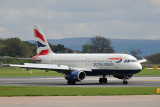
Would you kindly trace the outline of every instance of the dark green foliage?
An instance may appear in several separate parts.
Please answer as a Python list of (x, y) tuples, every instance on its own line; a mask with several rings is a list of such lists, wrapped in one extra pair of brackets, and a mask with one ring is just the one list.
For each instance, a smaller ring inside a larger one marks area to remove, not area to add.
[(4, 64), (19, 64), (30, 63), (34, 62), (32, 60), (24, 59), (10, 58), (3, 58), (0, 62), (2, 62)]
[(82, 47), (82, 53), (89, 53), (89, 45), (88, 44), (84, 44)]
[(158, 53), (147, 57), (147, 60), (151, 63), (156, 64), (160, 64), (160, 53)]
[[(6, 39), (4, 40), (0, 39), (0, 56), (18, 57), (25, 58), (29, 58), (37, 54), (36, 51), (36, 45), (31, 43), (22, 41), (18, 38), (8, 38), (10, 39)], [(63, 45), (62, 44), (54, 45), (49, 44), (51, 48), (54, 51), (52, 52), (59, 53), (73, 53), (74, 51), (68, 48), (67, 48)], [(17, 60), (15, 59), (10, 59), (11, 62), (17, 62)], [(7, 59), (3, 62), (7, 62), (10, 60), (8, 59)]]
[(108, 39), (104, 37), (100, 36), (96, 36), (96, 37), (91, 38), (87, 45), (85, 43), (82, 48), (83, 48), (83, 52), (86, 53), (84, 52), (91, 53), (114, 53), (115, 52), (112, 46), (111, 45), (111, 41)]
[(3, 40), (1, 41), (0, 46), (0, 56), (4, 56), (17, 57), (30, 57), (32, 52), (31, 48), (24, 42), (22, 41), (18, 38), (8, 38), (10, 39)]
[(66, 48), (63, 44), (59, 44), (55, 45), (49, 44), (51, 49), (54, 53), (73, 53), (74, 51), (69, 48)]
[(28, 42), (26, 41), (25, 40), (26, 45), (32, 50), (31, 54), (30, 58), (31, 57), (37, 54), (36, 51), (36, 45)]
[(138, 59), (140, 59), (142, 58), (138, 55), (142, 53), (140, 49), (136, 49), (132, 48), (130, 50), (131, 55)]

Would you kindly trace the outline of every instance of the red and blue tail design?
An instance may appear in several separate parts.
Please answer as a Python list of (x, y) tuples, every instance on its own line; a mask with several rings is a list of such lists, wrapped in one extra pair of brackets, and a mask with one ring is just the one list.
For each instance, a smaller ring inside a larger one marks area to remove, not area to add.
[(37, 55), (33, 57), (35, 58), (32, 59), (37, 59), (38, 56), (43, 55), (47, 55), (51, 53), (53, 53), (49, 46), (47, 41), (46, 40), (42, 31), (39, 25), (35, 25), (33, 26), (35, 38), (37, 49)]

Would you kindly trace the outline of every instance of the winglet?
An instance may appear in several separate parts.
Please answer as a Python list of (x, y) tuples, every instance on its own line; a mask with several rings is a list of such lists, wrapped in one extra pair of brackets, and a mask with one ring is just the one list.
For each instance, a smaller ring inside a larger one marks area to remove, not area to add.
[(140, 63), (146, 62), (147, 60), (143, 58), (143, 59), (137, 61)]

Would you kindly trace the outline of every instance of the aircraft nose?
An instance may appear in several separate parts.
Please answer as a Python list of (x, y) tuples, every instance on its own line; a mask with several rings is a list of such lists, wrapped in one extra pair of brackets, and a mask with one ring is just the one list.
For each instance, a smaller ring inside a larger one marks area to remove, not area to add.
[(138, 69), (142, 70), (142, 66), (139, 62), (137, 65), (137, 69)]

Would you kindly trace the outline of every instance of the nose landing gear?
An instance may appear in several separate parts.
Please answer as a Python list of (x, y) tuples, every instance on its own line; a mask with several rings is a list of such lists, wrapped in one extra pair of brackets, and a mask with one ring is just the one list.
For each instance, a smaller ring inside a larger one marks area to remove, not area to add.
[(124, 76), (123, 80), (122, 84), (123, 82), (123, 86), (124, 85), (128, 84), (127, 77), (128, 76)]

